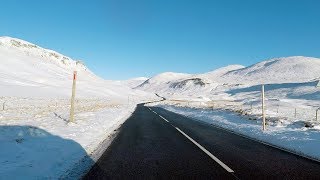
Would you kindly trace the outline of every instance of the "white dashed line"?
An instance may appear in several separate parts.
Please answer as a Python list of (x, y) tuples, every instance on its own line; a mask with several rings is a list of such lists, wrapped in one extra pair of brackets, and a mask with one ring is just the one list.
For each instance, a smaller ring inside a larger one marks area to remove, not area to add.
[[(230, 173), (234, 173), (234, 171), (221, 161), (211, 153), (198, 143), (185, 133), (177, 127), (176, 127), (171, 124), (170, 125), (172, 126), (183, 135), (188, 139), (200, 149), (216, 162), (228, 172)], [(156, 114), (161, 118), (167, 122), (170, 123), (169, 120), (168, 120), (162, 116), (158, 114), (149, 107), (148, 107), (150, 111), (151, 111)]]

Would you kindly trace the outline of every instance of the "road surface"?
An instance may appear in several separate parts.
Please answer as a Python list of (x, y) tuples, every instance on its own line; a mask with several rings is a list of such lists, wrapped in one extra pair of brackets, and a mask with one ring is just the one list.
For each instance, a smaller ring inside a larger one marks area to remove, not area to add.
[(216, 127), (197, 121), (188, 118), (157, 107), (148, 108), (140, 104), (131, 117), (123, 124), (117, 137), (90, 171), (83, 179), (320, 179), (320, 163), (316, 162), (279, 150), (237, 135)]

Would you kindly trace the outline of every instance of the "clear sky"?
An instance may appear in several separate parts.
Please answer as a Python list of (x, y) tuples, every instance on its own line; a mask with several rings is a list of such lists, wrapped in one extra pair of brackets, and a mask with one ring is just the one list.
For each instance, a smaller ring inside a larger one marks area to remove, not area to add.
[(320, 57), (320, 0), (314, 0), (160, 0), (1, 0), (0, 21), (0, 36), (11, 36), (32, 42), (46, 48), (52, 49), (75, 59), (81, 59), (92, 71), (106, 79), (124, 79), (141, 76), (149, 77), (159, 73), (167, 71), (191, 73), (200, 73), (231, 64), (250, 65), (259, 61), (275, 57), (299, 55), (305, 56)]

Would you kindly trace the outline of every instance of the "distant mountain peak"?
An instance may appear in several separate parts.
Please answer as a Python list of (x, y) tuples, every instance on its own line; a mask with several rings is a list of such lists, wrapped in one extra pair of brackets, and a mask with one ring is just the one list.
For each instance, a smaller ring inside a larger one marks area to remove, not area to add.
[(2, 36), (4, 37), (0, 37), (0, 43), (3, 45), (14, 46), (20, 48), (38, 48), (38, 46), (32, 43), (16, 38), (9, 37), (7, 36)]

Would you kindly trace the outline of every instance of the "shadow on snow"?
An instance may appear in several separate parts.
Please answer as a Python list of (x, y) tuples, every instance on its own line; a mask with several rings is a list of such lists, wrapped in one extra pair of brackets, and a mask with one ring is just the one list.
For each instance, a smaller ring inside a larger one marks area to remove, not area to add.
[(55, 179), (59, 178), (68, 179), (77, 179), (82, 177), (90, 168), (94, 163), (94, 162), (82, 147), (81, 145), (74, 141), (50, 134), (49, 132), (39, 128), (31, 126), (0, 126), (0, 177), (6, 179)]

